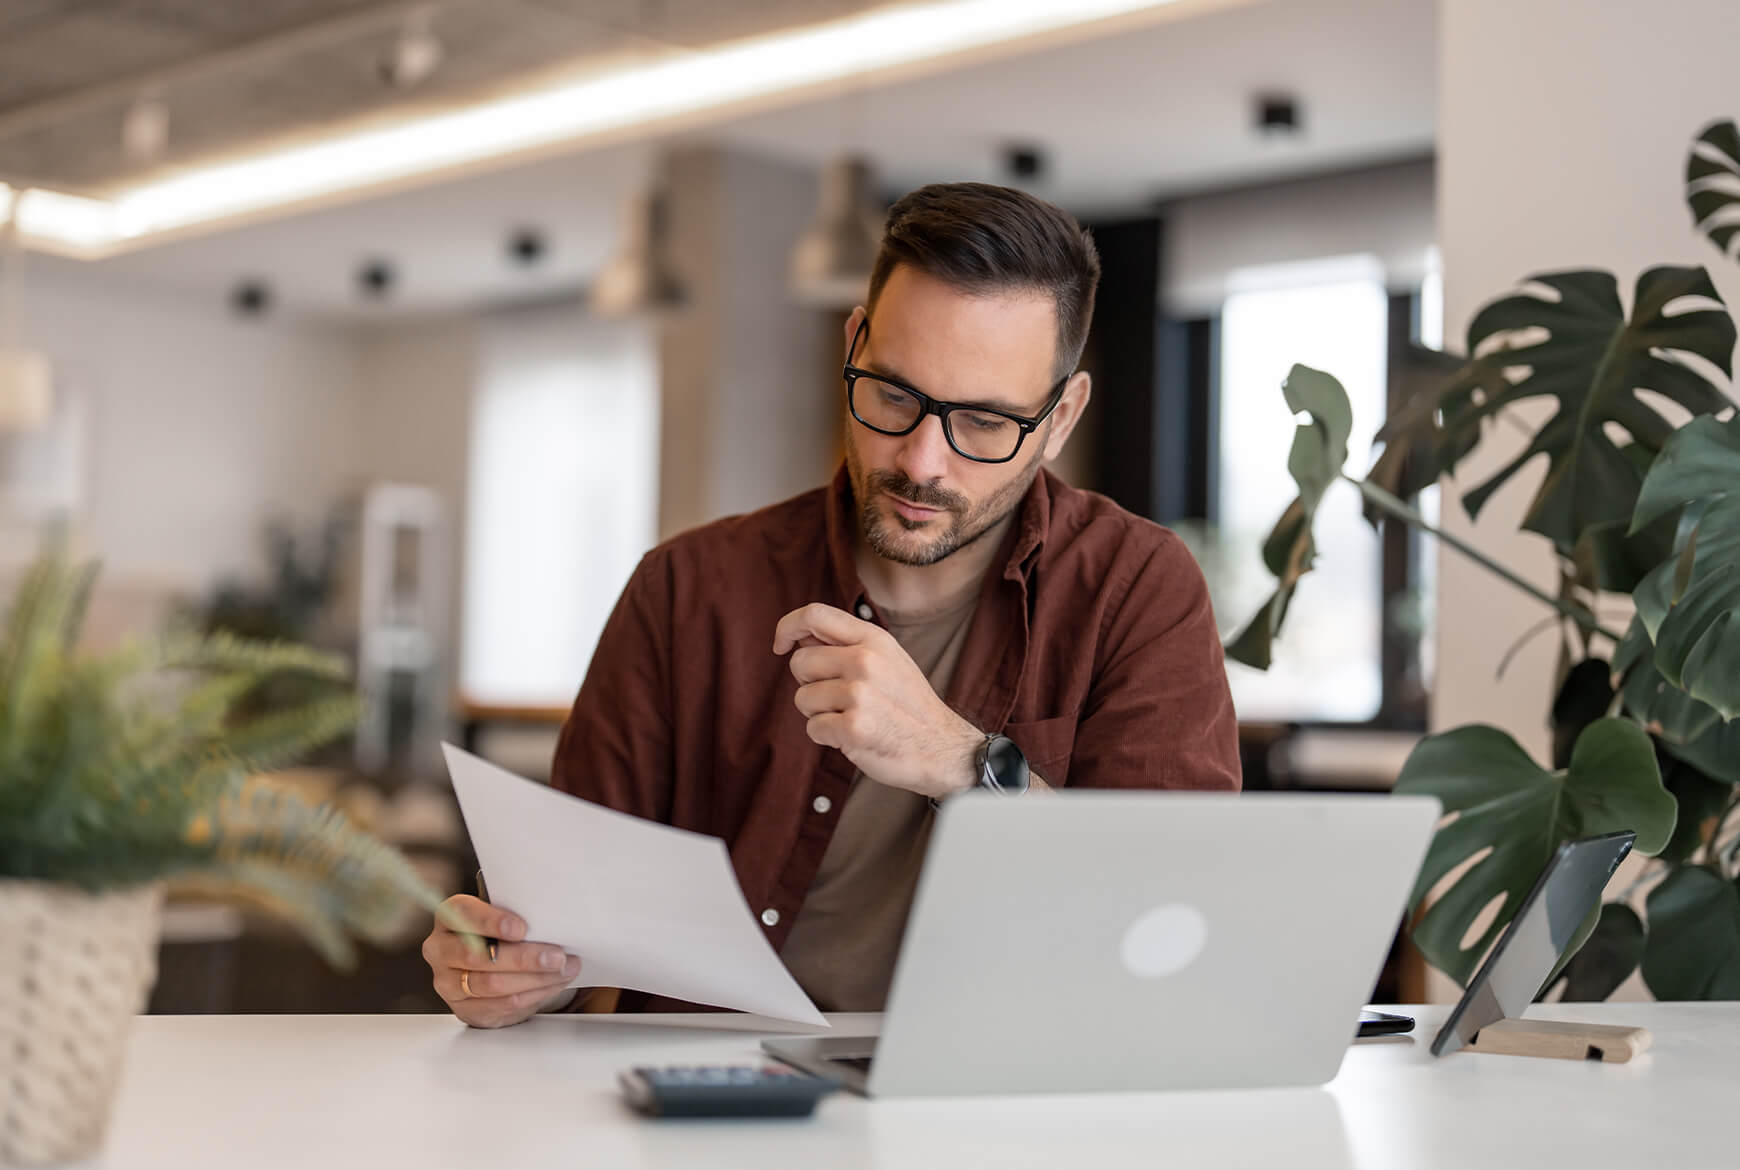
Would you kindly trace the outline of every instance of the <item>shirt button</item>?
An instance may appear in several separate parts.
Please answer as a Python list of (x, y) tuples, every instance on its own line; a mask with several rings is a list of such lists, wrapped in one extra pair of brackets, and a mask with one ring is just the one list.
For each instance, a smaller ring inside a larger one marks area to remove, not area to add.
[(830, 798), (825, 795), (817, 795), (812, 802), (812, 809), (818, 814), (826, 814), (831, 810), (832, 804)]
[(860, 603), (857, 608), (857, 615), (861, 620), (869, 621), (873, 619), (874, 612), (868, 603)]
[(765, 926), (770, 927), (777, 926), (780, 919), (780, 915), (776, 909), (768, 908), (761, 914), (761, 919)]

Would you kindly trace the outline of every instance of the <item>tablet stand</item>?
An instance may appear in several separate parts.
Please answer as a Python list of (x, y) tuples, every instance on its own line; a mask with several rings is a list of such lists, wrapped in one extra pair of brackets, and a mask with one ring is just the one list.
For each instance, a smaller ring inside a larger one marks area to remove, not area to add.
[(1646, 1029), (1624, 1026), (1506, 1018), (1482, 1027), (1467, 1046), (1469, 1051), (1499, 1054), (1625, 1063), (1651, 1046), (1651, 1035)]

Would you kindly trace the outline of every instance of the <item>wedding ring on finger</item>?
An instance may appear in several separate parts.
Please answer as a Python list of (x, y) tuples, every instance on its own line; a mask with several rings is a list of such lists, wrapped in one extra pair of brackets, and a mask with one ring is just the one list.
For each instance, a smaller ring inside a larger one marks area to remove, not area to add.
[(459, 981), (460, 990), (465, 998), (472, 998), (473, 994), (469, 985), (469, 970), (462, 970)]

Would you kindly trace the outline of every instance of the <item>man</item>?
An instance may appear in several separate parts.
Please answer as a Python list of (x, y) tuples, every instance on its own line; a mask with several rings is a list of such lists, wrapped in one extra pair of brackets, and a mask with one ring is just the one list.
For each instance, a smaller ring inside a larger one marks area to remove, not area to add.
[[(937, 803), (976, 786), (1033, 793), (1057, 786), (1236, 790), (1240, 779), (1234, 714), (1205, 582), (1176, 536), (1042, 470), (1062, 450), (1090, 398), (1090, 375), (1078, 370), (1100, 270), (1092, 240), (1064, 211), (1017, 191), (980, 184), (946, 184), (915, 190), (892, 207), (867, 299), (845, 323), (846, 462), (829, 487), (680, 535), (645, 556), (608, 622), (555, 753), (555, 787), (639, 816), (724, 838), (744, 893), (794, 976), (824, 1011), (882, 1010)], [(506, 939), (493, 963), (439, 925), (424, 945), (437, 991), (469, 1025), (503, 1026), (542, 1012), (598, 1005), (565, 989), (583, 960), (524, 939), (523, 921), (463, 895), (452, 901), (483, 932)], [(680, 1007), (623, 992), (621, 1010)]]

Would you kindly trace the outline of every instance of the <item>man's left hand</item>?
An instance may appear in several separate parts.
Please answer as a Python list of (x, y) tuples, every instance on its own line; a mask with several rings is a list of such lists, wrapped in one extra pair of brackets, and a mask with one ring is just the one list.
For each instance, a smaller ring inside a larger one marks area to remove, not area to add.
[(889, 632), (835, 607), (815, 603), (789, 613), (775, 627), (774, 654), (791, 654), (790, 668), (799, 685), (793, 702), (806, 719), (808, 736), (819, 745), (840, 749), (867, 778), (936, 799), (973, 786), (975, 760), (984, 736), (938, 697), (923, 673)]

